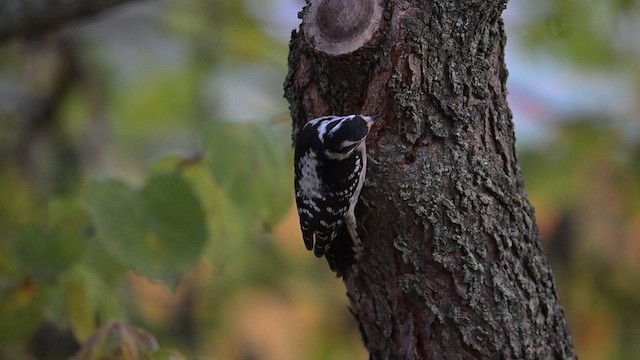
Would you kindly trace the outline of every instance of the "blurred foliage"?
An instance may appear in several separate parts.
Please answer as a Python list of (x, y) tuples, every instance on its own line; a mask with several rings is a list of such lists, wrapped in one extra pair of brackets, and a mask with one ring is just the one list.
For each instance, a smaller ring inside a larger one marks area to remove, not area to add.
[[(191, 0), (134, 4), (99, 20), (27, 41), (4, 44), (0, 50), (0, 194), (0, 358), (66, 358), (76, 352), (75, 359), (120, 358), (178, 359), (195, 357), (296, 359), (364, 357), (357, 329), (344, 303), (343, 288), (321, 261), (301, 254), (306, 252), (299, 241), (297, 218), (292, 209), (292, 153), (289, 121), (280, 86), (286, 72), (286, 44), (268, 35), (263, 19), (250, 15), (249, 2)], [(328, 318), (322, 315), (336, 309), (339, 316)]]
[[(55, 34), (3, 44), (0, 48), (0, 359), (29, 358), (65, 358), (76, 352), (81, 359), (115, 350), (108, 341), (119, 336), (127, 351), (143, 351), (152, 358), (291, 359), (366, 359), (358, 330), (347, 308), (343, 285), (327, 269), (324, 263), (307, 254), (301, 242), (292, 196), (290, 123), (280, 87), (286, 71), (287, 47), (266, 22), (273, 8), (284, 18), (294, 19), (302, 3), (279, 1), (186, 0), (137, 3)], [(621, 119), (619, 114), (582, 114), (580, 118), (560, 119), (556, 131), (542, 147), (523, 149), (519, 154), (527, 186), (554, 269), (579, 354), (586, 359), (634, 359), (640, 357), (640, 349), (635, 340), (640, 336), (640, 149), (638, 138), (607, 125), (621, 120), (633, 124), (638, 119)], [(633, 41), (640, 21), (638, 2), (624, 0), (598, 1), (549, 0), (535, 3), (525, 35), (531, 50), (547, 50), (581, 68), (628, 75), (638, 88), (638, 48)]]
[(532, 5), (524, 37), (530, 52), (551, 54), (587, 74), (592, 72), (624, 88), (610, 90), (622, 98), (630, 98), (637, 103), (629, 110), (610, 108), (613, 110), (597, 109), (593, 113), (574, 115), (559, 119), (556, 131), (539, 148), (523, 149), (519, 156), (525, 177), (527, 190), (536, 209), (538, 225), (556, 275), (561, 301), (565, 308), (578, 354), (584, 359), (640, 359), (640, 347), (637, 340), (640, 335), (640, 150), (640, 128), (637, 101), (640, 97), (640, 46), (637, 35), (640, 31), (640, 2), (626, 0), (600, 1), (546, 0)]
[(74, 360), (124, 359), (136, 359), (147, 360), (156, 359), (155, 353), (157, 353), (159, 346), (156, 339), (150, 334), (140, 329), (135, 328), (125, 323), (114, 322), (110, 322), (103, 325), (92, 335), (72, 358)]
[(598, 67), (616, 71), (622, 68), (631, 69), (636, 75), (636, 80), (640, 80), (640, 67), (637, 60), (640, 55), (640, 50), (637, 40), (637, 35), (640, 31), (640, 3), (633, 0), (613, 0), (609, 1), (587, 0), (543, 0), (532, 4), (531, 13), (535, 19), (527, 30), (525, 39), (531, 47), (554, 53), (570, 60), (572, 64), (585, 67)]
[(153, 176), (140, 191), (133, 191), (120, 181), (112, 180), (93, 184), (87, 191), (86, 197), (87, 207), (95, 224), (98, 239), (109, 253), (126, 267), (152, 278), (157, 278), (174, 287), (181, 275), (198, 260), (207, 239), (207, 230), (203, 210), (193, 190), (179, 174), (170, 173)]
[(556, 274), (561, 300), (567, 311), (576, 346), (583, 358), (596, 359), (634, 359), (640, 356), (637, 336), (640, 332), (640, 202), (640, 146), (626, 139), (614, 129), (605, 128), (587, 119), (576, 119), (576, 122), (565, 125), (543, 150), (523, 150), (520, 155), (528, 192), (536, 210), (538, 224)]

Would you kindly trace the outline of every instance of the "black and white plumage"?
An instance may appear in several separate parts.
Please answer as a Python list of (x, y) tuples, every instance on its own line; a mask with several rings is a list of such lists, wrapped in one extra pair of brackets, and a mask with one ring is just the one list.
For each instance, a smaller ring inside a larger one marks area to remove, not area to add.
[(351, 262), (354, 255), (357, 259), (361, 252), (361, 243), (356, 230), (355, 207), (366, 176), (367, 157), (365, 140), (377, 116), (350, 115), (348, 116), (325, 116), (310, 121), (302, 128), (295, 145), (295, 195), (303, 238), (306, 248), (312, 250), (317, 257), (325, 255), (332, 269), (337, 271), (338, 275), (344, 272), (345, 262)]

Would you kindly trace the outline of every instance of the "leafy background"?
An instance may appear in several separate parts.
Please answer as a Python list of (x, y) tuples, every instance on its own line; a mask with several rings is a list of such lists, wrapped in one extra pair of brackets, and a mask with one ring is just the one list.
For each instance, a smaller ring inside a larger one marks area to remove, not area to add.
[[(357, 326), (348, 312), (343, 285), (302, 246), (292, 198), (292, 155), (288, 111), (280, 88), (286, 72), (287, 41), (303, 2), (294, 0), (175, 0), (134, 2), (46, 36), (0, 44), (0, 359), (35, 358), (62, 358), (113, 333), (124, 334), (131, 348), (156, 358), (275, 359), (366, 359)], [(516, 124), (519, 156), (546, 250), (551, 260), (579, 355), (585, 359), (637, 359), (640, 355), (640, 241), (640, 41), (640, 3), (626, 0), (601, 1), (545, 0), (533, 4), (512, 0), (506, 13), (510, 100)]]

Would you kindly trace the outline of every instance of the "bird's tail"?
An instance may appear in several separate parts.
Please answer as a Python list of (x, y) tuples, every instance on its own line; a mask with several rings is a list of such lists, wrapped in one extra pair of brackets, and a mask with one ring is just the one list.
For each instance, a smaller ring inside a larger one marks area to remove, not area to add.
[(332, 271), (336, 272), (336, 277), (343, 277), (345, 274), (355, 262), (355, 253), (353, 249), (353, 243), (351, 237), (348, 232), (345, 223), (339, 229), (337, 237), (332, 241), (331, 246), (326, 250), (325, 257)]

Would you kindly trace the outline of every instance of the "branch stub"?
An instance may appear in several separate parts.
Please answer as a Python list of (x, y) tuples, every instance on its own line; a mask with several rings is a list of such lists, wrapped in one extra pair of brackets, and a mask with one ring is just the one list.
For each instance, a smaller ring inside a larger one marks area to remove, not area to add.
[(383, 10), (379, 0), (313, 0), (304, 15), (303, 20), (303, 26), (305, 38), (310, 45), (315, 49), (334, 56), (351, 53), (359, 49), (369, 42), (379, 27)]

